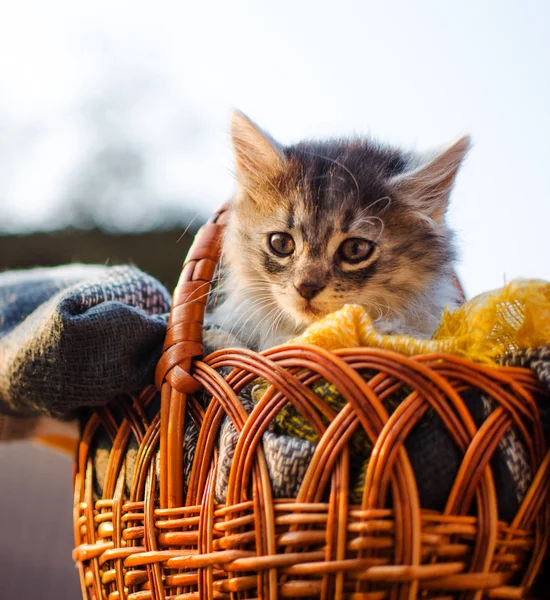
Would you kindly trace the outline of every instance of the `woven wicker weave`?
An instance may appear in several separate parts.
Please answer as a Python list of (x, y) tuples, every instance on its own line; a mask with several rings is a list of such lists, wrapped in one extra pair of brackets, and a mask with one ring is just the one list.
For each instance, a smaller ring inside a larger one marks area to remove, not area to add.
[[(223, 208), (199, 233), (184, 266), (175, 294), (164, 350), (155, 378), (161, 393), (160, 412), (150, 421), (145, 414), (157, 391), (153, 387), (93, 414), (85, 426), (76, 463), (74, 516), (76, 547), (74, 552), (84, 598), (132, 600), (165, 599), (307, 598), (369, 600), (416, 598), (526, 598), (546, 552), (550, 527), (550, 453), (545, 445), (534, 394), (541, 392), (531, 372), (520, 368), (488, 368), (452, 356), (436, 355), (408, 358), (388, 351), (364, 348), (328, 352), (311, 346), (286, 345), (260, 354), (246, 350), (219, 351), (201, 360), (205, 295), (218, 261), (224, 214)], [(410, 430), (432, 406), (465, 456), (444, 510), (440, 513), (421, 508), (414, 474), (403, 444)], [(296, 499), (273, 500), (261, 438), (274, 416), (289, 399), (321, 437)], [(534, 477), (525, 498), (512, 522), (498, 521), (496, 492), (489, 462), (504, 433), (513, 424), (525, 442)], [(230, 472), (226, 505), (215, 505), (213, 483), (218, 458), (216, 440), (223, 416), (228, 415), (240, 435)], [(375, 445), (366, 473), (362, 505), (349, 505), (349, 439), (356, 428), (362, 428)], [(94, 498), (92, 441), (100, 427), (113, 439), (102, 499)], [(478, 430), (459, 393), (474, 387), (495, 400), (496, 408)], [(191, 418), (200, 431), (187, 494), (183, 497), (183, 424)], [(348, 403), (337, 415), (309, 389), (320, 376), (335, 384)], [(237, 394), (256, 377), (264, 377), (272, 386), (248, 415)], [(130, 495), (124, 490), (124, 459), (130, 439), (139, 445)], [(412, 391), (391, 416), (384, 409), (383, 399), (405, 383)], [(205, 411), (191, 394), (204, 387), (213, 398)], [(356, 372), (362, 368), (379, 373), (367, 382)], [(215, 369), (234, 367), (224, 380)], [(388, 491), (392, 498), (391, 510), (386, 503)], [(160, 470), (155, 458), (160, 448)]]

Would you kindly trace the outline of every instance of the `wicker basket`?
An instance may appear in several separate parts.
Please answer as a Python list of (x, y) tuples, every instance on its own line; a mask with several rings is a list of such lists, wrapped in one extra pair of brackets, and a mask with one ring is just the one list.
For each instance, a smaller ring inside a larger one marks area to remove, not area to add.
[[(546, 447), (534, 395), (542, 393), (530, 371), (517, 368), (489, 368), (447, 355), (418, 356), (412, 359), (387, 351), (365, 348), (328, 352), (312, 346), (287, 345), (258, 354), (247, 350), (226, 350), (200, 359), (205, 299), (218, 259), (224, 216), (223, 208), (201, 229), (191, 249), (176, 290), (163, 354), (155, 378), (160, 394), (160, 411), (152, 417), (148, 412), (157, 392), (152, 386), (137, 397), (126, 398), (92, 414), (84, 429), (76, 462), (74, 516), (76, 547), (74, 553), (84, 598), (118, 600), (275, 598), (307, 598), (369, 600), (416, 598), (522, 598), (528, 596), (547, 550), (550, 527), (550, 453)], [(417, 485), (403, 442), (429, 408), (436, 411), (464, 457), (444, 511), (437, 512), (420, 507)], [(274, 501), (260, 438), (275, 414), (290, 400), (321, 436), (297, 497)], [(535, 477), (512, 522), (499, 522), (494, 481), (489, 462), (504, 433), (512, 425), (522, 434)], [(216, 439), (223, 417), (228, 414), (239, 434), (229, 478), (226, 505), (215, 504), (213, 486), (218, 457)], [(366, 473), (362, 504), (349, 505), (349, 439), (354, 429), (362, 427), (374, 445)], [(112, 438), (112, 444), (101, 499), (94, 497), (92, 442), (100, 427)], [(459, 393), (475, 387), (494, 399), (497, 407), (478, 430)], [(184, 422), (192, 418), (200, 432), (185, 499), (182, 450)], [(335, 384), (348, 403), (336, 414), (309, 389), (320, 376)], [(259, 376), (272, 384), (249, 415), (238, 398), (239, 391)], [(129, 495), (124, 485), (126, 452), (131, 439), (139, 446)], [(389, 417), (382, 401), (403, 383), (412, 391)], [(204, 387), (213, 398), (205, 411), (192, 394)], [(378, 373), (366, 382), (356, 371), (367, 368)], [(215, 370), (221, 367), (234, 368), (225, 379)]]

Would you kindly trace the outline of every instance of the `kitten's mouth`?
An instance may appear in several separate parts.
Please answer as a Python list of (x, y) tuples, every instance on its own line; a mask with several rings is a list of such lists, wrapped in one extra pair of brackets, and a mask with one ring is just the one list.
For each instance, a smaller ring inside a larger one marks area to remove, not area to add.
[(305, 304), (302, 308), (301, 306), (301, 311), (305, 318), (308, 322), (312, 322), (324, 316), (324, 313), (310, 304), (311, 303), (307, 302)]
[(289, 315), (291, 315), (298, 325), (309, 325), (317, 321), (328, 314), (328, 310), (323, 310), (319, 306), (317, 302), (301, 298), (292, 298), (290, 302), (285, 302), (283, 305)]

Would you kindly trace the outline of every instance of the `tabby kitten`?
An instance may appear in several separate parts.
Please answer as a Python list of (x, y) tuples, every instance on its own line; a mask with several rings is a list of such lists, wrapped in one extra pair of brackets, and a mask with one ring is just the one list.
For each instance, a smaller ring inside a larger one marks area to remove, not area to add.
[(236, 160), (237, 191), (234, 197), (223, 244), (224, 287), (225, 301), (214, 310), (213, 322), (230, 332), (247, 346), (262, 349), (284, 342), (303, 331), (309, 324), (349, 303), (362, 305), (382, 333), (404, 333), (419, 337), (431, 336), (445, 306), (454, 307), (457, 302), (457, 292), (453, 282), (454, 238), (444, 219), (450, 194), (458, 169), (470, 146), (469, 137), (463, 137), (443, 150), (428, 156), (404, 152), (358, 138), (302, 142), (284, 148), (241, 113), (237, 111), (232, 117), (231, 134)]

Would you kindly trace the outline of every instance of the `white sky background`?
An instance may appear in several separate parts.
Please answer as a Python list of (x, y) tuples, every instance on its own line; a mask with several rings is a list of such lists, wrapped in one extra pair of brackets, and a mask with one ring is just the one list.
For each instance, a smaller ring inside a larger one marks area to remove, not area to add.
[[(0, 23), (0, 219), (0, 228), (14, 231), (62, 226), (64, 189), (98, 143), (99, 134), (86, 115), (100, 103), (113, 104), (102, 117), (108, 128), (141, 148), (146, 160), (146, 181), (158, 221), (167, 210), (181, 207), (202, 217), (230, 196), (233, 186), (227, 124), (230, 107), (239, 107), (283, 143), (306, 137), (367, 133), (386, 141), (424, 150), (447, 142), (462, 133), (471, 132), (475, 144), (454, 191), (449, 223), (458, 230), (461, 252), (460, 276), (470, 296), (517, 277), (550, 278), (548, 257), (550, 133), (550, 3), (539, 1), (422, 1), (280, 0), (269, 2), (224, 1), (210, 2), (159, 1), (152, 3), (97, 1), (85, 4), (67, 0), (21, 1), (5, 4)], [(113, 206), (115, 216), (126, 212)]]

